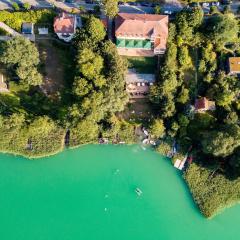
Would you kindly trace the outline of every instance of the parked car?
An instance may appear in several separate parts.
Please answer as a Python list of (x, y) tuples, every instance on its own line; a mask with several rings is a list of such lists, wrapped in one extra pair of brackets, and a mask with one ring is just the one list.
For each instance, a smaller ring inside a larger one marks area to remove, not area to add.
[(211, 2), (211, 6), (219, 6), (221, 4), (218, 2)]
[(211, 4), (207, 2), (203, 2), (202, 5), (204, 7), (209, 7), (210, 5)]
[(171, 15), (172, 13), (173, 12), (169, 10), (165, 10), (163, 13), (167, 15)]
[(232, 0), (221, 0), (221, 3), (225, 5), (228, 5), (232, 3)]

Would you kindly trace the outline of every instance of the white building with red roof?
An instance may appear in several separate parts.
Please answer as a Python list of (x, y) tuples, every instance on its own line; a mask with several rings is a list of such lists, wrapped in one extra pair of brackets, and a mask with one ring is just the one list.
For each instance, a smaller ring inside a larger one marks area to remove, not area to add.
[(145, 14), (137, 14), (121, 13), (117, 15), (115, 22), (115, 30), (116, 44), (120, 55), (139, 56), (152, 56), (165, 53), (167, 47), (168, 29), (168, 24), (169, 20), (167, 15)]
[(208, 100), (206, 97), (204, 97), (197, 99), (195, 102), (195, 111), (200, 113), (208, 111), (214, 111), (216, 109), (215, 102), (213, 101)]
[(59, 14), (59, 16), (55, 17), (54, 22), (54, 32), (57, 34), (58, 38), (63, 40), (66, 42), (70, 42), (72, 39), (75, 33), (76, 33), (77, 21), (76, 15), (69, 14), (62, 12), (64, 13)]

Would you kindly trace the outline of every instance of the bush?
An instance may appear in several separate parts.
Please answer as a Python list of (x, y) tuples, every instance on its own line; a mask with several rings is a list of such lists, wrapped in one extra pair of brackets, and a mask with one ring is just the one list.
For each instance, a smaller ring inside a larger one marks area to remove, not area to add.
[(167, 141), (161, 141), (161, 143), (156, 147), (156, 151), (161, 154), (167, 156), (168, 156), (172, 149), (172, 143), (173, 142), (169, 141), (165, 140)]
[(34, 118), (28, 125), (28, 121), (23, 114), (13, 114), (8, 117), (0, 116), (0, 130), (3, 137), (0, 140), (0, 151), (18, 154), (31, 158), (41, 157), (54, 154), (62, 150), (63, 150), (64, 144), (65, 131), (61, 128), (51, 119), (45, 116)]
[(14, 12), (4, 11), (0, 11), (0, 21), (5, 23), (6, 24), (10, 27), (20, 32), (23, 21), (24, 22), (31, 22), (35, 24), (49, 24), (49, 26), (52, 26), (54, 17), (56, 16), (56, 13), (52, 10), (42, 9), (44, 10), (32, 10), (25, 12)]
[(236, 203), (240, 201), (240, 179), (238, 178), (237, 180), (231, 181), (225, 177), (225, 176), (215, 172), (215, 170), (211, 170), (201, 167), (194, 163), (192, 163), (185, 173), (184, 177), (189, 187), (195, 201), (198, 205), (201, 211), (206, 218), (211, 218), (225, 208), (229, 207)]
[(19, 5), (17, 4), (19, 3), (14, 2), (12, 5), (12, 6), (15, 11), (19, 11), (20, 9)]
[(115, 116), (111, 121), (109, 128), (105, 129), (102, 134), (104, 138), (108, 138), (108, 139), (113, 141), (129, 143), (129, 144), (134, 143), (136, 139), (135, 130), (135, 125), (127, 122), (123, 120), (118, 120)]

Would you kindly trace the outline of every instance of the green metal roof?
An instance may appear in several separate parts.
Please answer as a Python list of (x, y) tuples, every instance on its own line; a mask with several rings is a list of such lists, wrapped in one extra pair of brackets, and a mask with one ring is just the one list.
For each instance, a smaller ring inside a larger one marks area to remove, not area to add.
[(151, 49), (152, 47), (151, 41), (149, 40), (133, 39), (126, 39), (122, 38), (118, 38), (117, 37), (116, 42), (117, 47), (136, 48), (147, 49)]
[(135, 48), (143, 48), (143, 40), (134, 40), (135, 42)]
[(130, 48), (134, 48), (134, 40), (132, 39), (128, 39), (127, 41), (126, 39), (126, 43), (125, 47)]
[(143, 48), (146, 49), (151, 49), (151, 42), (148, 40), (144, 40), (143, 43)]
[(117, 47), (125, 47), (125, 39), (117, 39), (116, 43)]

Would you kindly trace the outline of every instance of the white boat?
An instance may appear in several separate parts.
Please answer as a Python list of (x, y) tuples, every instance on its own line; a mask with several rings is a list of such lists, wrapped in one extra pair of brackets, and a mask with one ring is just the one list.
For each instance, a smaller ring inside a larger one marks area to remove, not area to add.
[(149, 144), (149, 139), (147, 138), (143, 140), (142, 143), (145, 144)]
[(141, 189), (137, 188), (136, 187), (135, 191), (139, 197), (140, 195), (141, 197), (142, 193)]

